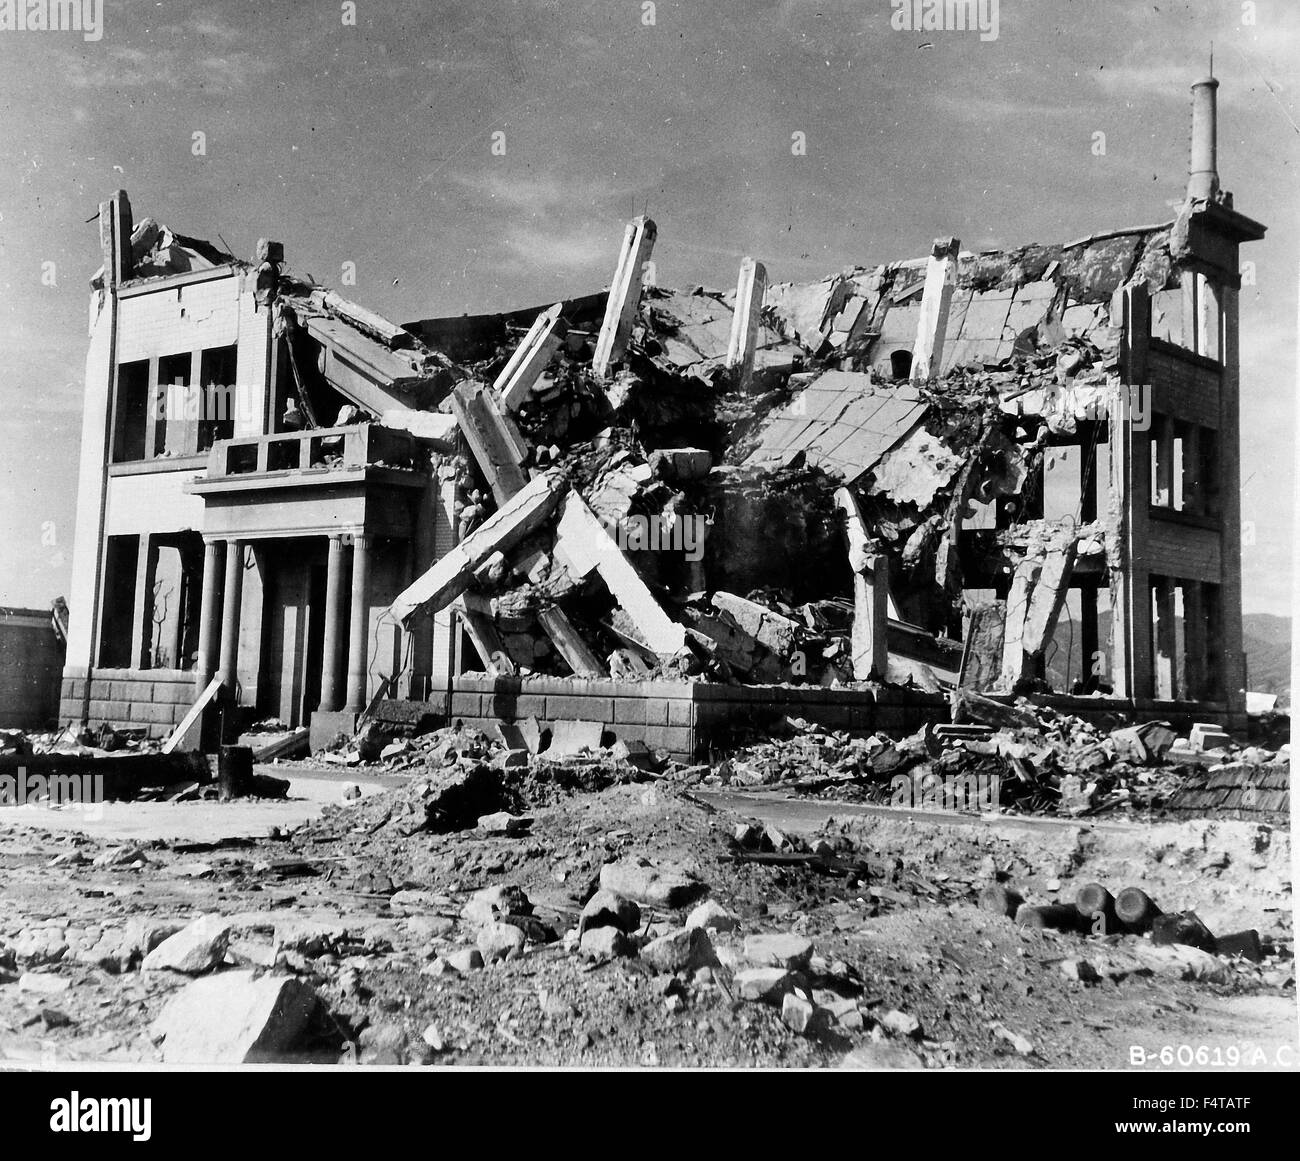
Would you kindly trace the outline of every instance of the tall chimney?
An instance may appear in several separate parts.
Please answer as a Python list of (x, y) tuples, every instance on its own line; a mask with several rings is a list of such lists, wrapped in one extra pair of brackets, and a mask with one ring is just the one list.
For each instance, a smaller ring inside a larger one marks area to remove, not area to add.
[(1220, 189), (1217, 168), (1217, 79), (1210, 77), (1195, 83), (1192, 87), (1193, 105), (1192, 136), (1188, 190), (1188, 200), (1213, 201)]

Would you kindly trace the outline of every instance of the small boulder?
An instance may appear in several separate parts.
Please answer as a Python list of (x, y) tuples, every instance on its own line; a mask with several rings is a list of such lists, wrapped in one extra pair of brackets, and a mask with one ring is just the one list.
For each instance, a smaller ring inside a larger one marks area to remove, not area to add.
[(499, 885), (476, 891), (462, 909), (462, 918), (473, 925), (481, 927), (496, 922), (499, 917), (512, 914), (531, 915), (534, 906), (520, 887), (512, 885)]
[(737, 920), (725, 907), (711, 899), (701, 903), (691, 912), (686, 921), (686, 928), (691, 929), (700, 928), (707, 931), (720, 932), (730, 932), (736, 928)]
[(674, 869), (656, 867), (641, 859), (627, 859), (614, 863), (604, 864), (600, 874), (600, 887), (625, 896), (642, 905), (666, 908), (686, 907), (708, 893), (708, 886), (687, 873)]
[(790, 991), (795, 984), (791, 973), (782, 968), (755, 968), (737, 972), (734, 977), (734, 984), (739, 997), (745, 1001), (779, 1003), (783, 995)]
[(478, 937), (478, 949), (485, 963), (490, 963), (519, 955), (525, 947), (526, 939), (524, 932), (519, 928), (509, 923), (493, 922), (481, 928)]
[(257, 978), (252, 971), (221, 972), (192, 982), (169, 1000), (150, 1031), (154, 1039), (163, 1039), (163, 1062), (171, 1064), (224, 1064), (269, 1063), (286, 1060), (308, 1027), (320, 1001), (311, 987), (292, 976), (263, 975)]
[(656, 970), (665, 973), (692, 971), (713, 962), (713, 949), (707, 932), (700, 928), (682, 928), (657, 938), (641, 948), (640, 959)]
[(580, 953), (586, 958), (600, 961), (630, 955), (634, 952), (634, 945), (622, 931), (613, 926), (603, 926), (589, 929), (582, 934), (579, 945)]
[(827, 1024), (826, 1013), (806, 999), (792, 992), (787, 992), (782, 999), (781, 1021), (798, 1035), (811, 1035)]
[(895, 1009), (890, 1009), (878, 1018), (880, 1025), (895, 1036), (919, 1038), (922, 1033), (920, 1021), (916, 1017)]
[(193, 975), (201, 974), (222, 962), (228, 948), (231, 929), (231, 922), (220, 914), (212, 913), (200, 917), (163, 941), (143, 958), (142, 970), (171, 970)]
[(777, 933), (747, 936), (744, 942), (744, 959), (759, 967), (778, 967), (793, 971), (806, 969), (812, 956), (814, 946), (809, 939), (794, 934)]
[(476, 948), (464, 948), (451, 953), (446, 956), (446, 962), (450, 968), (461, 974), (466, 974), (471, 971), (484, 967), (484, 958), (481, 952)]
[(610, 890), (598, 890), (583, 908), (579, 924), (580, 934), (601, 927), (613, 927), (627, 934), (634, 932), (640, 926), (641, 914), (639, 906), (632, 900)]

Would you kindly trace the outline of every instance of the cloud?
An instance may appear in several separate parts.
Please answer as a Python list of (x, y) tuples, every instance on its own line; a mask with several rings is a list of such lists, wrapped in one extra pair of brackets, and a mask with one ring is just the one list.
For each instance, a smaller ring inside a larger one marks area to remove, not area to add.
[(486, 170), (475, 173), (457, 173), (450, 176), (457, 185), (474, 195), (508, 209), (540, 216), (575, 205), (596, 205), (628, 191), (611, 183), (585, 174), (579, 177)]
[(539, 229), (528, 226), (513, 226), (502, 241), (511, 258), (512, 272), (544, 270), (559, 274), (593, 270), (606, 265), (611, 267), (617, 239), (603, 237), (588, 227), (579, 227), (560, 231)]
[(243, 88), (256, 78), (272, 73), (278, 67), (275, 61), (248, 51), (240, 51), (195, 57), (189, 51), (179, 48), (160, 48), (148, 52), (123, 46), (110, 46), (106, 51), (76, 52), (66, 58), (65, 82), (73, 87), (86, 89), (107, 88), (115, 89), (153, 87), (191, 90), (208, 86), (216, 88)]

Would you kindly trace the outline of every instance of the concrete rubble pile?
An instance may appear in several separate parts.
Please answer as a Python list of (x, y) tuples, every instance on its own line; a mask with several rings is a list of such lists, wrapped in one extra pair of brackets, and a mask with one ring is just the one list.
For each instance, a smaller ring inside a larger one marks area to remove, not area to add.
[[(864, 735), (828, 730), (802, 719), (786, 717), (760, 732), (759, 740), (737, 739), (736, 749), (700, 777), (701, 783), (800, 792), (851, 800), (912, 805), (936, 809), (1059, 814), (1080, 818), (1115, 811), (1193, 813), (1286, 822), (1289, 753), (1227, 743), (1204, 748), (1209, 732), (1198, 726), (1184, 739), (1162, 721), (1104, 729), (1084, 719), (1020, 698), (1011, 706), (959, 692), (952, 725), (927, 725), (899, 741), (880, 733)], [(981, 794), (964, 794), (967, 787), (988, 787)]]
[[(630, 224), (609, 295), (561, 302), (533, 317), (510, 315), (451, 339), (422, 323), (400, 329), (332, 293), (287, 276), (267, 250), (267, 293), (282, 332), (316, 340), (291, 359), (304, 425), (335, 420), (312, 414), (311, 399), (322, 382), (348, 395), (347, 420), (372, 419), (416, 435), (446, 490), (459, 543), (393, 602), (389, 615), (401, 622), (452, 607), (490, 675), (671, 676), (761, 684), (889, 681), (947, 690), (957, 683), (972, 605), (965, 588), (1002, 584), (1025, 597), (1027, 612), (1000, 625), (995, 649), (1005, 660), (979, 687), (1011, 690), (1037, 684), (1073, 567), (1103, 567), (1114, 546), (1116, 512), (1064, 523), (1041, 520), (1042, 498), (1028, 492), (1055, 439), (1105, 415), (1118, 390), (1117, 328), (1110, 321), (1123, 286), (1138, 282), (1160, 291), (1174, 278), (1168, 228), (994, 254), (962, 254), (955, 239), (940, 239), (929, 259), (854, 269), (814, 284), (769, 284), (762, 264), (746, 259), (735, 292), (641, 285), (658, 229), (646, 218)], [(998, 512), (976, 571), (957, 549), (958, 530), (978, 508)], [(386, 387), (348, 375), (350, 359), (384, 366)]]

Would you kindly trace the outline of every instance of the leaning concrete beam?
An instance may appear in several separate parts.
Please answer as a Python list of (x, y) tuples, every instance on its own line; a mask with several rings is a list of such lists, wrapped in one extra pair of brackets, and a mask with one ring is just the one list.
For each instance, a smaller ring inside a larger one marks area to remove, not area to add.
[(556, 303), (536, 319), (529, 331), (514, 352), (494, 384), (495, 391), (499, 394), (506, 409), (516, 412), (526, 400), (534, 384), (550, 362), (567, 332), (567, 324), (561, 317), (562, 303)]
[(604, 677), (609, 676), (599, 660), (562, 610), (557, 606), (553, 606), (538, 614), (539, 623), (576, 677)]
[(612, 596), (631, 620), (649, 648), (657, 655), (672, 656), (685, 646), (685, 629), (666, 615), (642, 579), (594, 514), (578, 494), (570, 491), (564, 502), (557, 530), (557, 552), (574, 578), (586, 577), (593, 570), (598, 572)]
[(960, 241), (954, 238), (941, 238), (935, 240), (926, 275), (917, 325), (911, 368), (911, 381), (918, 382), (927, 380), (939, 374), (952, 296), (956, 285)]
[(566, 485), (560, 475), (548, 473), (536, 476), (508, 502), (449, 551), (395, 599), (389, 610), (393, 617), (405, 624), (419, 611), (427, 607), (434, 612), (443, 609), (465, 590), (473, 580), (474, 572), (496, 551), (506, 552), (545, 524), (555, 510)]
[(763, 264), (747, 256), (743, 261), (740, 270), (726, 362), (726, 366), (733, 371), (738, 387), (747, 387), (751, 379), (761, 314), (767, 283), (767, 273)]
[(511, 676), (516, 673), (516, 668), (506, 649), (494, 622), (490, 604), (486, 598), (466, 592), (451, 604), (460, 618), (470, 639), (483, 662), (486, 672), (492, 677)]
[(626, 229), (608, 299), (603, 323), (598, 338), (592, 364), (593, 374), (606, 378), (611, 367), (623, 359), (641, 294), (644, 264), (649, 260), (657, 234), (657, 227), (651, 219), (641, 216), (629, 223)]
[(452, 393), (451, 402), (453, 413), (476, 461), (499, 504), (506, 502), (524, 487), (527, 477), (522, 465), (527, 455), (527, 448), (512, 422), (501, 413), (491, 393), (485, 385), (471, 380), (459, 384)]
[(1036, 657), (1042, 653), (1051, 639), (1067, 595), (1077, 550), (1077, 541), (1071, 540), (1063, 545), (1057, 544), (1049, 549), (1030, 600), (1022, 635), (1022, 646), (1026, 653)]
[(889, 562), (869, 535), (856, 498), (848, 488), (839, 488), (835, 494), (836, 505), (845, 513), (849, 563), (854, 579), (854, 615), (851, 638), (853, 672), (856, 680), (883, 679), (888, 671)]
[(1041, 571), (1042, 563), (1040, 559), (1030, 557), (1021, 561), (1014, 571), (1011, 585), (1006, 604), (1006, 615), (1004, 631), (1001, 673), (997, 688), (1009, 690), (1025, 675), (1025, 651), (1023, 647), (1025, 636), (1025, 621), (1029, 610), (1032, 593)]

